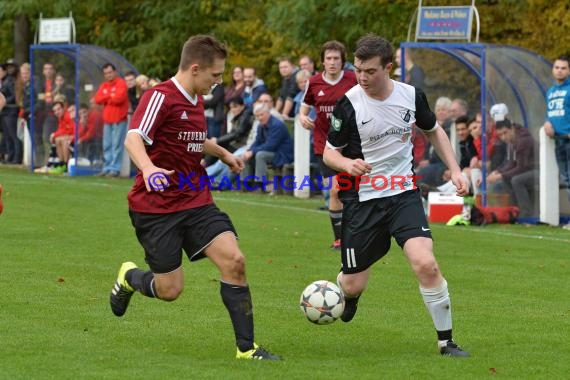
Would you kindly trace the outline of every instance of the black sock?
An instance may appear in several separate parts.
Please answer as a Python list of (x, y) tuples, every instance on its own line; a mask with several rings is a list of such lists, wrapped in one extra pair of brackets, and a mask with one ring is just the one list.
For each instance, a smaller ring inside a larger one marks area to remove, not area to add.
[(248, 351), (254, 347), (254, 332), (253, 309), (249, 287), (229, 284), (222, 281), (221, 283), (220, 292), (223, 302), (229, 313), (233, 326), (236, 339), (236, 344), (241, 352)]
[(156, 298), (156, 291), (154, 281), (154, 276), (153, 272), (149, 271), (143, 271), (137, 268), (132, 268), (134, 269), (129, 270), (125, 275), (126, 280), (132, 288), (139, 291), (142, 294), (148, 297), (152, 298)]
[(452, 340), (452, 330), (447, 330), (443, 331), (435, 331), (437, 332), (438, 340), (441, 341), (447, 341)]
[(329, 208), (329, 214), (333, 231), (335, 240), (341, 239), (342, 237), (342, 209), (340, 210), (330, 210)]

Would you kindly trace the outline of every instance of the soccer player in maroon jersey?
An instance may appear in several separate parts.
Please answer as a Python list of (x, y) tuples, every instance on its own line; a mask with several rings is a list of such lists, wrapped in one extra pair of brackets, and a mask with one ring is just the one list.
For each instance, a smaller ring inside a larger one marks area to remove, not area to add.
[(280, 358), (254, 343), (253, 307), (245, 272), (245, 259), (237, 244), (237, 234), (229, 217), (215, 206), (208, 186), (201, 182), (207, 171), (199, 164), (205, 153), (218, 157), (235, 172), (243, 170), (243, 161), (205, 137), (207, 133), (202, 95), (208, 93), (211, 87), (221, 83), (227, 55), (227, 48), (211, 36), (197, 35), (188, 39), (183, 47), (178, 71), (175, 76), (145, 92), (133, 116), (125, 142), (125, 146), (131, 158), (139, 169), (133, 186), (128, 196), (129, 212), (138, 239), (145, 251), (145, 259), (151, 270), (143, 271), (131, 262), (123, 263), (110, 296), (111, 309), (117, 317), (125, 313), (132, 295), (137, 291), (147, 297), (170, 301), (177, 299), (183, 290), (184, 276), (182, 265), (182, 250), (192, 262), (207, 257), (216, 265), (221, 274), (220, 289), (222, 300), (229, 313), (235, 333), (238, 359), (255, 359), (276, 360)]
[[(325, 188), (330, 187), (329, 214), (335, 239), (331, 248), (340, 249), (341, 245), (342, 204), (338, 195), (339, 190), (335, 171), (324, 164), (322, 159), (330, 124), (329, 120), (337, 101), (351, 88), (358, 83), (353, 72), (343, 70), (346, 59), (346, 50), (343, 44), (337, 41), (328, 41), (321, 47), (321, 60), (324, 71), (313, 76), (308, 81), (300, 111), (300, 122), (305, 129), (314, 129), (314, 140), (313, 145), (314, 153), (320, 164), (321, 174), (324, 178), (323, 183)], [(316, 120), (312, 120), (309, 116), (310, 106), (315, 107), (317, 115)], [(332, 185), (329, 184), (328, 180), (332, 180)]]

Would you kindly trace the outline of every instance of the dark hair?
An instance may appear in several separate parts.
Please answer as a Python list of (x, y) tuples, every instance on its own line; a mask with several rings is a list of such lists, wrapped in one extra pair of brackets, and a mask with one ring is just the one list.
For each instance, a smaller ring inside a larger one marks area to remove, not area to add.
[(128, 76), (134, 76), (136, 79), (136, 75), (135, 72), (131, 71), (133, 70), (129, 70), (125, 72), (124, 75), (125, 79)]
[(380, 57), (380, 62), (382, 67), (386, 67), (387, 64), (393, 62), (394, 50), (389, 41), (384, 38), (371, 33), (369, 33), (359, 39), (357, 42), (354, 56), (360, 60), (365, 61), (377, 56)]
[(112, 68), (113, 71), (116, 71), (116, 68), (114, 64), (109, 62), (108, 62), (104, 64), (102, 68), (102, 71), (109, 67)]
[(569, 57), (568, 55), (564, 54), (561, 55), (556, 58), (556, 60), (567, 61), (565, 62), (570, 62)]
[(225, 59), (228, 54), (226, 46), (210, 35), (196, 35), (189, 38), (184, 44), (182, 49), (179, 67), (180, 70), (186, 70), (193, 64), (198, 64), (207, 67), (211, 67), (213, 64), (215, 59)]
[(343, 67), (346, 61), (346, 49), (344, 45), (340, 42), (335, 40), (332, 40), (324, 43), (321, 48), (320, 56), (321, 58), (321, 62), (324, 63), (326, 49), (327, 50), (339, 51), (341, 56), (342, 63)]
[(475, 118), (469, 119), (470, 118), (466, 115), (461, 115), (463, 116), (459, 116), (455, 121), (455, 124), (466, 124), (467, 126), (469, 125), (471, 120), (475, 121)]
[(497, 121), (496, 123), (496, 127), (497, 129), (506, 128), (510, 129), (512, 128), (512, 124), (510, 120), (506, 118), (505, 119), (501, 121)]
[[(468, 119), (466, 123), (468, 127), (473, 123), (477, 121), (476, 115), (474, 116), (473, 116), (469, 118)], [(456, 122), (457, 124), (457, 121)]]
[(235, 69), (240, 69), (242, 73), (242, 77), (243, 75), (244, 67), (239, 65), (234, 65), (231, 71), (231, 81), (232, 85), (236, 86), (236, 81), (235, 81), (233, 76), (235, 71)]
[(242, 97), (238, 95), (239, 96), (237, 96), (232, 97), (228, 104), (231, 104), (244, 105), (244, 101)]

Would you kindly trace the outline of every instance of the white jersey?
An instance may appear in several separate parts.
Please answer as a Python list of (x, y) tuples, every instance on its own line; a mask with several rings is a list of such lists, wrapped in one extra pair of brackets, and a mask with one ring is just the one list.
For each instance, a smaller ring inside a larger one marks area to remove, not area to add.
[(357, 181), (355, 177), (346, 175), (339, 177), (339, 186), (341, 190), (341, 198), (346, 199), (357, 197), (361, 202), (376, 198), (392, 196), (415, 188), (413, 166), (413, 145), (411, 139), (414, 124), (425, 131), (431, 131), (438, 127), (434, 113), (430, 109), (425, 95), (422, 90), (400, 82), (393, 81), (393, 90), (389, 97), (382, 101), (369, 97), (360, 85), (355, 86), (340, 99), (334, 110), (328, 136), (327, 147), (343, 151), (342, 155), (352, 159), (361, 158), (372, 166), (371, 173)]

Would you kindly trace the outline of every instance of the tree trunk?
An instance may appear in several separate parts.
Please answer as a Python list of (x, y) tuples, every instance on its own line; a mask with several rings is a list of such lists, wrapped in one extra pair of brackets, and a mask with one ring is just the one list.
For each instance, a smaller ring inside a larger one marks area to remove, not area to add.
[(14, 25), (14, 59), (19, 65), (25, 62), (29, 62), (29, 47), (31, 42), (30, 35), (30, 25), (28, 17), (24, 13), (19, 15), (15, 16)]

